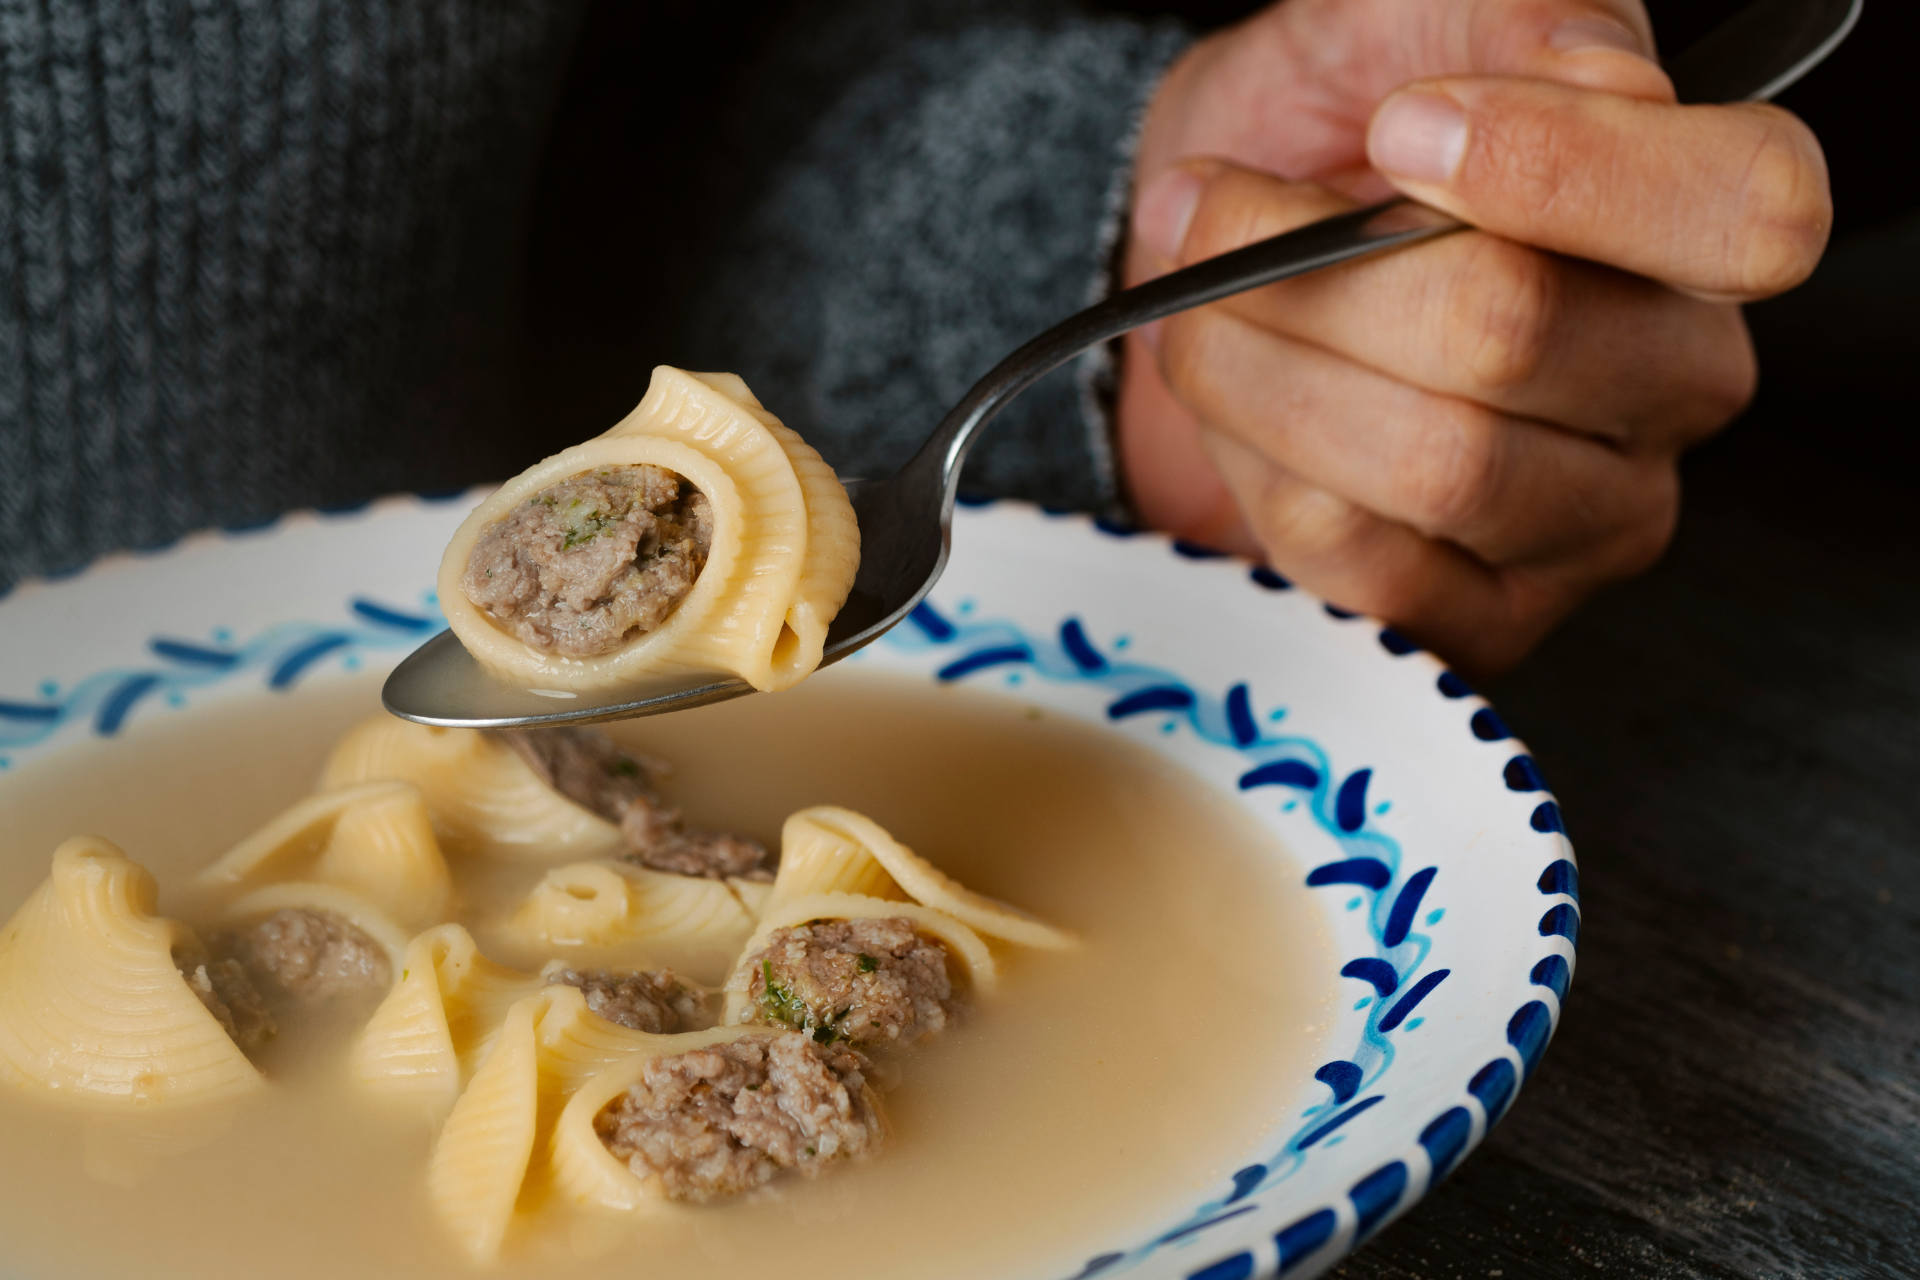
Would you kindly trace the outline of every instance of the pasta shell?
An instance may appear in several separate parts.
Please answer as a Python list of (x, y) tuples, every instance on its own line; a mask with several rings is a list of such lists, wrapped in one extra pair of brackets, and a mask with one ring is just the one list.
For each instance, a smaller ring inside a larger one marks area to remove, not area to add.
[(974, 930), (942, 912), (914, 903), (834, 893), (795, 897), (771, 905), (741, 952), (741, 959), (725, 984), (726, 1001), (722, 1024), (738, 1024), (749, 1015), (750, 962), (777, 929), (824, 919), (909, 918), (918, 930), (944, 943), (950, 957), (957, 962), (976, 999), (990, 994), (998, 984), (997, 966), (988, 947)]
[[(564, 690), (602, 690), (648, 676), (729, 671), (763, 692), (790, 687), (818, 667), (828, 625), (850, 590), (859, 555), (859, 529), (844, 491), (817, 453), (765, 411), (733, 375), (697, 375), (660, 365), (641, 404), (612, 430), (545, 460), (504, 485), (470, 514), (448, 546), (437, 581), (441, 605), (458, 638), (483, 666), (531, 686)], [(704, 493), (714, 513), (715, 531), (707, 562), (692, 589), (660, 626), (601, 656), (574, 659), (540, 653), (504, 632), (459, 587), (468, 561), (485, 528), (548, 487), (596, 467), (645, 463), (673, 470)]]
[(382, 714), (359, 724), (335, 747), (323, 771), (321, 786), (333, 789), (382, 779), (400, 779), (420, 787), (437, 831), (454, 844), (482, 854), (575, 858), (592, 857), (619, 851), (626, 845), (617, 827), (562, 796), (546, 784), (512, 748), (481, 731), (424, 726)]
[(619, 861), (569, 864), (549, 871), (517, 910), (512, 924), (517, 935), (531, 946), (632, 947), (654, 967), (669, 966), (703, 978), (723, 974), (754, 927), (754, 918), (727, 882), (658, 872)]
[(550, 1135), (568, 1097), (584, 1082), (617, 1063), (683, 1037), (653, 1036), (613, 1024), (590, 1012), (579, 990), (556, 984), (515, 1002), (507, 1013), (499, 1037), (455, 1105), (436, 1143), (429, 1167), (428, 1195), (468, 1256), (483, 1262), (495, 1259), (520, 1206), (537, 1201), (545, 1189)]
[(423, 1103), (431, 1113), (445, 1113), (499, 1032), (511, 1004), (541, 989), (542, 979), (506, 968), (485, 958), (466, 929), (450, 923), (425, 931), (406, 945), (397, 981), (354, 1043), (349, 1056), (349, 1075), (375, 1093)]
[(594, 1120), (605, 1107), (642, 1076), (648, 1060), (736, 1040), (744, 1034), (739, 1027), (718, 1027), (703, 1031), (648, 1038), (654, 1042), (586, 1080), (568, 1098), (553, 1127), (546, 1181), (552, 1197), (575, 1208), (594, 1208), (625, 1212), (646, 1208), (668, 1212), (671, 1207), (657, 1188), (635, 1176), (626, 1164), (611, 1154), (594, 1130)]
[(198, 884), (209, 889), (247, 888), (275, 881), (305, 880), (346, 889), (387, 917), (407, 928), (419, 928), (443, 919), (451, 896), (451, 879), (419, 788), (403, 781), (379, 781), (322, 792), (299, 802), (198, 874)]
[[(1004, 903), (965, 888), (893, 838), (883, 827), (858, 812), (834, 806), (817, 806), (791, 815), (783, 829), (782, 862), (767, 911), (774, 912), (783, 898), (818, 892), (852, 892), (874, 897), (901, 896), (937, 910), (986, 935), (1023, 946), (1062, 951), (1078, 945), (1074, 937)], [(799, 854), (790, 880), (788, 859)], [(862, 887), (879, 884), (884, 891)]]
[(16, 913), (0, 937), (0, 1077), (9, 1083), (103, 1105), (119, 1107), (211, 1101), (239, 1096), (260, 1087), (263, 1079), (191, 988), (176, 965), (175, 949), (199, 950), (198, 940), (187, 926), (153, 914), (158, 890), (151, 875), (102, 838), (82, 836), (64, 842), (54, 854), (50, 877)]

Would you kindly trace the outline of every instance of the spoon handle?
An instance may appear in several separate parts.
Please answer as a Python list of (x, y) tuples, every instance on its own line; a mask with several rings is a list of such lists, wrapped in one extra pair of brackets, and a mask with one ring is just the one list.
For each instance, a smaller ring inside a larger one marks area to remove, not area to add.
[[(1120, 292), (1052, 327), (1011, 354), (969, 390), (903, 471), (925, 474), (929, 468), (946, 481), (944, 515), (951, 512), (963, 461), (980, 427), (1035, 381), (1086, 350), (1153, 321), (1271, 283), (1466, 229), (1466, 224), (1446, 214), (1403, 198), (1338, 215), (1221, 255)], [(1865, 0), (1756, 0), (1666, 65), (1681, 103), (1765, 101), (1801, 78), (1842, 42), (1858, 20)]]

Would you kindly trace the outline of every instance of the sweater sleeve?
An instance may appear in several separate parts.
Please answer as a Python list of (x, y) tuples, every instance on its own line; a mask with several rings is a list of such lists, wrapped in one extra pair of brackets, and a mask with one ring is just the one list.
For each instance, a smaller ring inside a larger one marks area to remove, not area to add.
[[(1139, 116), (1163, 72), (1188, 39), (1178, 27), (1027, 5), (1015, 12), (976, 7), (959, 16), (922, 3), (920, 25), (881, 39), (834, 34), (863, 28), (843, 7), (831, 28), (781, 54), (835, 87), (749, 203), (696, 310), (695, 347), (704, 363), (740, 372), (767, 404), (803, 433), (843, 475), (886, 475), (902, 463), (979, 376), (1039, 331), (1105, 295)], [(987, 427), (965, 470), (964, 488), (1062, 507), (1112, 512), (1121, 498), (1107, 423), (1106, 352), (1098, 351), (1040, 381)]]

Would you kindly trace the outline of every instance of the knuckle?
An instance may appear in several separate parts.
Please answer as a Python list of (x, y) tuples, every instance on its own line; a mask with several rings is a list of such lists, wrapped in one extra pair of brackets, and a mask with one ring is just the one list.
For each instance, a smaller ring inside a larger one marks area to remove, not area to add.
[(1663, 556), (1673, 539), (1680, 512), (1680, 488), (1677, 470), (1670, 463), (1643, 468), (1635, 479), (1632, 502), (1603, 559), (1599, 576), (1607, 582), (1632, 577), (1649, 569)]
[(1488, 394), (1523, 386), (1534, 379), (1544, 364), (1563, 300), (1560, 273), (1555, 263), (1545, 255), (1495, 236), (1479, 236), (1475, 249), (1465, 256), (1445, 325), (1454, 342), (1463, 344), (1458, 363), (1469, 383), (1469, 394)]
[(1424, 532), (1456, 536), (1467, 535), (1484, 525), (1496, 512), (1505, 487), (1508, 458), (1505, 435), (1489, 414), (1464, 405), (1452, 405), (1416, 433), (1396, 462), (1395, 486), (1408, 520)]

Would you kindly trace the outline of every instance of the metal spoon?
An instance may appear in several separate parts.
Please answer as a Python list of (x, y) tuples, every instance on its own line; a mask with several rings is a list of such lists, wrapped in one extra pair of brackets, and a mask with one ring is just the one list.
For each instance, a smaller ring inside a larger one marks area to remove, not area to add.
[[(862, 534), (862, 558), (850, 596), (828, 631), (823, 667), (869, 644), (904, 618), (938, 580), (949, 554), (951, 517), (962, 465), (979, 429), (1033, 382), (1084, 351), (1158, 319), (1274, 282), (1465, 229), (1465, 223), (1403, 198), (1340, 215), (1199, 263), (1110, 297), (1053, 327), (1006, 358), (971, 389), (906, 466), (886, 480), (846, 482)], [(382, 701), (397, 716), (432, 725), (486, 728), (582, 723), (658, 714), (736, 697), (754, 691), (737, 677), (720, 674), (657, 678), (594, 694), (528, 690), (505, 683), (483, 670), (449, 630), (434, 637), (405, 659), (385, 683)], [(1858, 20), (1864, 0), (1757, 0), (1666, 66), (1682, 102), (1733, 102), (1769, 99), (1810, 71), (1842, 42)]]

